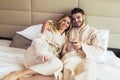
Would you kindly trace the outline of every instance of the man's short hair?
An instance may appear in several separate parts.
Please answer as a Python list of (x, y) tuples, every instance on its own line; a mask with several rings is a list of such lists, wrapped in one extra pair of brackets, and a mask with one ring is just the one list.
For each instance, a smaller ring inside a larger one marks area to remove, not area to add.
[(72, 15), (76, 13), (80, 13), (84, 15), (85, 14), (83, 10), (80, 8), (75, 8), (71, 11), (71, 15)]

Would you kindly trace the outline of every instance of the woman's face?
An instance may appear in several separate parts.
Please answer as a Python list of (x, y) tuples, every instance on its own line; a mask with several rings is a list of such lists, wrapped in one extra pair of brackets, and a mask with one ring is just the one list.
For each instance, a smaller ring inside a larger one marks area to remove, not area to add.
[(71, 22), (70, 18), (66, 16), (67, 17), (64, 17), (61, 21), (59, 26), (59, 30), (65, 30), (69, 27)]

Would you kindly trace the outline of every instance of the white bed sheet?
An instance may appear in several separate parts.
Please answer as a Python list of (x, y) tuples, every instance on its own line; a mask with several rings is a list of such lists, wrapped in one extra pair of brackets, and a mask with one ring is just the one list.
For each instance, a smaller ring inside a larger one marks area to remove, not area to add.
[(11, 42), (11, 40), (8, 40), (0, 39), (0, 46), (4, 46), (9, 47), (9, 46)]
[(120, 69), (110, 65), (106, 64), (98, 64), (98, 70), (100, 78), (100, 80), (120, 80)]
[[(25, 49), (15, 48), (8, 47), (4, 47), (0, 46), (0, 78), (1, 78), (0, 80), (3, 78), (1, 77), (3, 77), (10, 72), (19, 70), (24, 68), (22, 60), (25, 53)], [(113, 52), (109, 51), (106, 52), (108, 53), (106, 53), (98, 58), (97, 60), (96, 58), (96, 61), (98, 68), (99, 75), (101, 79), (99, 80), (120, 80), (120, 59), (115, 56)]]
[(98, 71), (100, 78), (100, 80), (120, 80), (120, 58), (116, 57), (116, 55), (111, 51), (107, 51), (107, 52), (100, 56), (96, 61), (98, 67)]
[(7, 74), (10, 72), (19, 70), (24, 68), (23, 65), (23, 64), (22, 60), (25, 53), (25, 50), (23, 49), (16, 48), (6, 47), (0, 46), (0, 80)]

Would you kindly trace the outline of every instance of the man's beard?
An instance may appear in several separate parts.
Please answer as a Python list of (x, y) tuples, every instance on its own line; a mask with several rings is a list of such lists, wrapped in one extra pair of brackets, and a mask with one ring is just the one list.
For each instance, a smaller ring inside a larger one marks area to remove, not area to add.
[(81, 27), (84, 23), (84, 20), (82, 20), (80, 25), (76, 26), (78, 25), (73, 25), (77, 28)]

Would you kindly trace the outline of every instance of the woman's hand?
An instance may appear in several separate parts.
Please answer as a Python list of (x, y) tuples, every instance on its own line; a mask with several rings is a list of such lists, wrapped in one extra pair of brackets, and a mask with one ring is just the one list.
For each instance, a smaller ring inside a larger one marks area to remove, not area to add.
[(43, 63), (49, 59), (49, 57), (45, 54), (41, 54), (36, 58), (39, 60)]
[(49, 21), (46, 21), (43, 25), (41, 29), (41, 33), (45, 33), (43, 32), (47, 30), (50, 31), (50, 25), (53, 25), (53, 21), (51, 20), (47, 20)]

